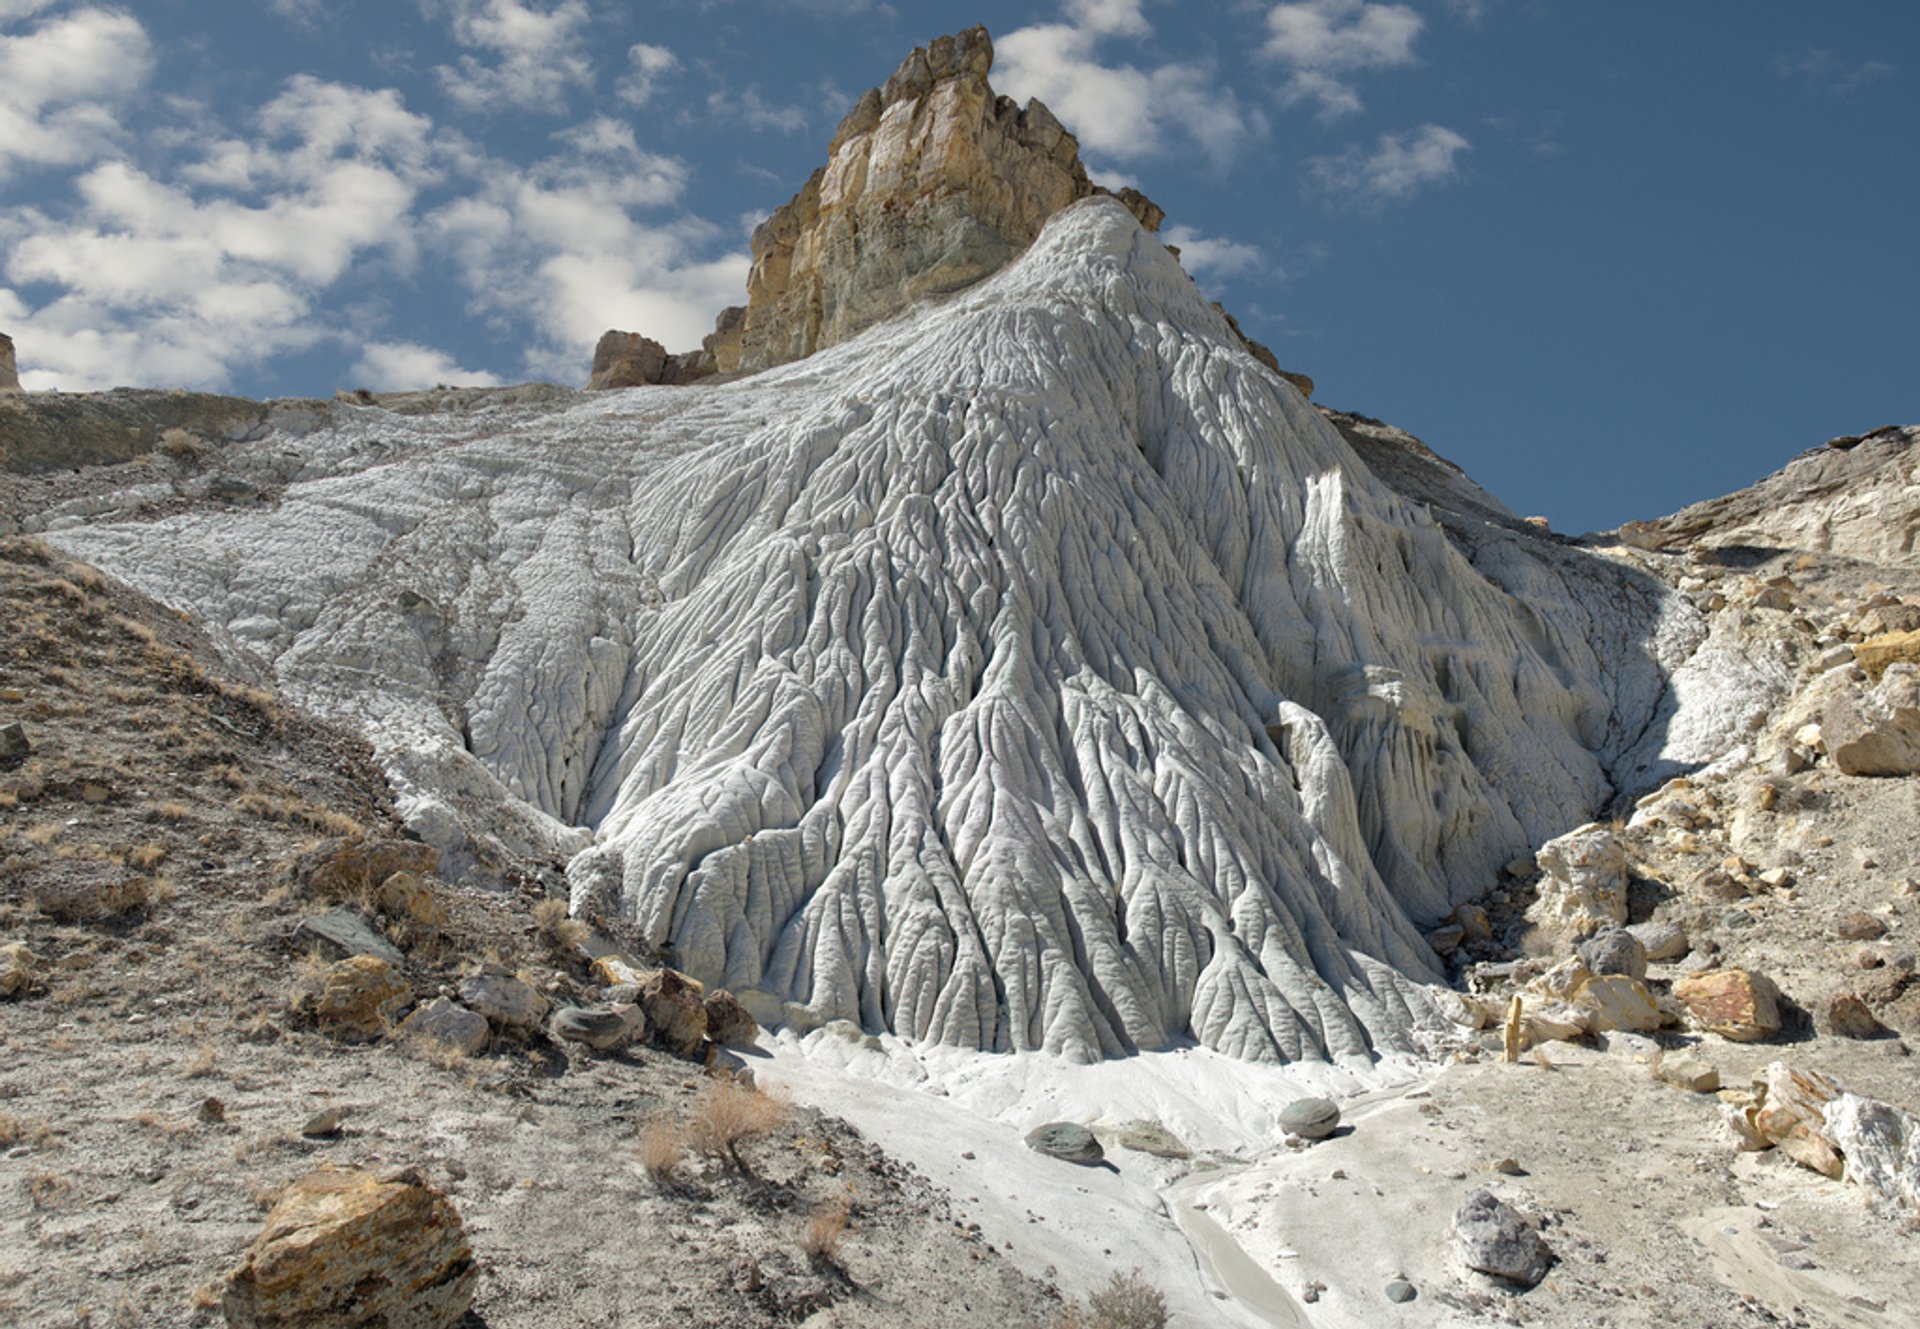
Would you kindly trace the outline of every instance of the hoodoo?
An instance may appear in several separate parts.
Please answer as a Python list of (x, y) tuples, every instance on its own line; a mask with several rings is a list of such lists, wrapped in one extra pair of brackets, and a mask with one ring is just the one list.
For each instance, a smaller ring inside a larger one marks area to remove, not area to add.
[(984, 32), (919, 51), (840, 128), (828, 167), (761, 231), (737, 364), (775, 367), (721, 386), (503, 401), (483, 414), (401, 415), (339, 407), (229, 459), (276, 502), (65, 530), (62, 543), (212, 624), (298, 697), (369, 730), (414, 829), (477, 882), (528, 852), (564, 858), (577, 914), (623, 919), (694, 976), (735, 991), (764, 1022), (848, 1020), (915, 1039), (1087, 1059), (1191, 1043), (1256, 1060), (1353, 1059), (1420, 1044), (1440, 966), (1422, 931), (1491, 885), (1504, 865), (1742, 721), (1737, 688), (1720, 690), (1705, 720), (1676, 703), (1664, 677), (1705, 635), (1693, 607), (1617, 566), (1543, 540), (1414, 445), (1379, 452), (1404, 488), (1382, 481), (1323, 415), (1253, 355), (1150, 229), (1159, 210), (1095, 192), (1053, 118), (990, 96)]

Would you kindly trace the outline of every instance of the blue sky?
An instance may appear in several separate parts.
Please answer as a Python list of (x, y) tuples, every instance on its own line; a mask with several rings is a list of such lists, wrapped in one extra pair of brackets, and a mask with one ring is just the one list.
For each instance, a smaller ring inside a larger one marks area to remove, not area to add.
[(980, 21), (995, 34), (999, 91), (1043, 98), (1078, 135), (1095, 178), (1137, 184), (1162, 205), (1191, 272), (1330, 402), (1416, 431), (1515, 508), (1576, 531), (1657, 514), (1746, 483), (1833, 434), (1920, 419), (1920, 169), (1920, 6), (1905, 0), (1819, 5), (1751, 0), (1583, 4), (1538, 0), (1063, 0), (1058, 4), (749, 0), (0, 0), (0, 330), (13, 334), (29, 389), (186, 385), (263, 396), (542, 378), (579, 383), (597, 334), (617, 325), (690, 348), (722, 306), (743, 300), (748, 231), (818, 165), (840, 114), (917, 43)]

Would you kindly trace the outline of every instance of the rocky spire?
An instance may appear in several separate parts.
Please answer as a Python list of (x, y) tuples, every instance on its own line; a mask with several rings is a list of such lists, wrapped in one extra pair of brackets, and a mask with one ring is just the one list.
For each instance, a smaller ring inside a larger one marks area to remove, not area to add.
[[(994, 51), (986, 29), (975, 27), (914, 50), (882, 87), (868, 90), (841, 123), (830, 144), (828, 164), (754, 232), (747, 312), (737, 335), (720, 339), (714, 348), (718, 370), (757, 369), (810, 355), (927, 298), (962, 289), (999, 269), (1030, 245), (1047, 219), (1074, 200), (1105, 191), (1088, 179), (1074, 136), (1036, 99), (1021, 105), (995, 94), (988, 81)], [(1157, 229), (1165, 213), (1135, 190), (1119, 196), (1146, 228)]]
[(0, 392), (16, 392), (21, 390), (17, 374), (15, 351), (11, 338), (4, 334), (0, 334)]
[[(747, 306), (727, 309), (700, 351), (671, 356), (639, 334), (608, 332), (597, 351), (590, 388), (690, 382), (715, 372), (751, 372), (804, 357), (931, 298), (961, 290), (1003, 268), (1031, 244), (1049, 218), (1079, 198), (1112, 193), (1148, 231), (1157, 231), (1166, 214), (1137, 189), (1108, 190), (1092, 182), (1080, 159), (1078, 141), (1040, 101), (997, 96), (988, 82), (994, 51), (986, 28), (978, 26), (916, 48), (882, 86), (866, 91), (836, 129), (825, 166), (815, 171), (797, 195), (755, 229)], [(1241, 337), (1256, 358), (1278, 371), (1270, 350)], [(1311, 380), (1288, 374), (1297, 387), (1310, 394)]]

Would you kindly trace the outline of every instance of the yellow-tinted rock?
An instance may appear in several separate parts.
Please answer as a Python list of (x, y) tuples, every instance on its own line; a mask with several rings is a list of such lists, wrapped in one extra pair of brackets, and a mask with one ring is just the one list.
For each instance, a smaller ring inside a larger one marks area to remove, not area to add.
[(1757, 1041), (1776, 1035), (1782, 1027), (1777, 1004), (1778, 992), (1772, 982), (1763, 975), (1740, 969), (1726, 969), (1680, 978), (1673, 986), (1673, 995), (1686, 1005), (1695, 1025), (1735, 1041)]
[(593, 961), (590, 971), (597, 982), (609, 987), (640, 984), (652, 971), (639, 967), (619, 955), (609, 954), (598, 957)]
[(444, 928), (448, 917), (446, 909), (421, 876), (411, 870), (392, 873), (380, 886), (377, 899), (379, 909), (389, 917), (432, 929)]
[(1817, 1072), (1799, 1070), (1781, 1062), (1773, 1062), (1762, 1072), (1761, 1081), (1765, 1095), (1751, 1118), (1759, 1133), (1801, 1164), (1836, 1180), (1842, 1176), (1844, 1168), (1843, 1158), (1827, 1136), (1823, 1109), (1843, 1092), (1838, 1083)]
[(323, 898), (364, 902), (379, 885), (397, 873), (408, 872), (423, 875), (438, 871), (440, 853), (432, 847), (418, 842), (381, 838), (344, 837), (326, 840), (300, 857), (293, 869), (295, 879)]
[(455, 1207), (414, 1169), (374, 1173), (326, 1167), (297, 1181), (281, 1196), (242, 1263), (228, 1275), (222, 1305), (228, 1325), (238, 1329), (362, 1329), (372, 1326), (442, 1329), (460, 1322), (472, 1302), (479, 1272)]
[(411, 991), (389, 963), (372, 956), (356, 956), (339, 961), (327, 969), (318, 992), (303, 995), (296, 1003), (297, 1008), (312, 1016), (326, 1034), (348, 1041), (368, 1041), (379, 1038), (389, 1029), (394, 1009)]
[(1621, 1030), (1644, 1033), (1658, 1029), (1664, 1021), (1658, 1006), (1643, 984), (1625, 975), (1605, 975), (1588, 979), (1576, 992), (1574, 1000), (1576, 1006), (1590, 1012), (1589, 1028), (1595, 1032)]
[(0, 947), (0, 998), (14, 997), (25, 993), (35, 981), (37, 972), (37, 958), (24, 943), (10, 943)]
[(1873, 679), (1879, 680), (1891, 664), (1902, 662), (1920, 664), (1920, 631), (1898, 631), (1878, 635), (1856, 644), (1854, 648), (1855, 660)]

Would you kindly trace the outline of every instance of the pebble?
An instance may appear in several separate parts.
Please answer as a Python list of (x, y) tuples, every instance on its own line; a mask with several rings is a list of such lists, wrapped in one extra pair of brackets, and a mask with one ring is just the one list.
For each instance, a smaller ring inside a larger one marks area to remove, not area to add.
[(1402, 1277), (1391, 1281), (1386, 1285), (1385, 1294), (1390, 1301), (1397, 1303), (1405, 1303), (1414, 1300), (1418, 1294), (1413, 1284)]
[(306, 1138), (325, 1138), (338, 1133), (348, 1109), (339, 1107), (329, 1107), (309, 1118), (300, 1128), (300, 1134)]

